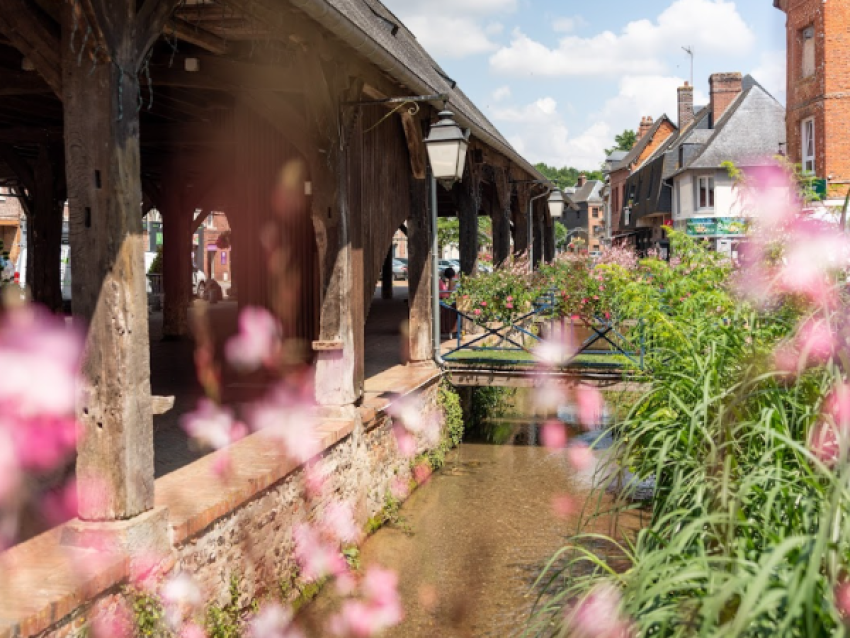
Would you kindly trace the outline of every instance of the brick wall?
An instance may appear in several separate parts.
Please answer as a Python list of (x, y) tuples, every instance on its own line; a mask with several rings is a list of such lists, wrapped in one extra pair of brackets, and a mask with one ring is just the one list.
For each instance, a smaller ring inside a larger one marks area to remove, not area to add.
[(710, 90), (711, 122), (713, 128), (723, 115), (730, 105), (740, 94), (742, 90), (742, 75), (738, 72), (720, 73), (712, 74), (709, 78)]
[[(821, 177), (832, 176), (833, 195), (843, 195), (850, 184), (850, 28), (850, 2), (824, 2), (820, 0), (787, 0), (785, 7), (787, 15), (787, 152), (789, 159), (795, 163), (802, 161), (802, 121), (814, 117), (815, 125), (815, 173)], [(804, 30), (813, 26), (815, 56), (814, 73), (808, 76), (803, 74), (803, 61), (805, 42)]]

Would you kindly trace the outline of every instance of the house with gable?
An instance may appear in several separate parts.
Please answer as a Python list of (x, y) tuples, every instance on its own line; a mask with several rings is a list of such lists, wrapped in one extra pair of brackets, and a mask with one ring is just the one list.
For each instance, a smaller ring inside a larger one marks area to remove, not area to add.
[[(598, 254), (602, 247), (606, 232), (605, 205), (603, 200), (602, 193), (605, 183), (599, 180), (587, 180), (586, 175), (581, 174), (575, 188), (569, 189), (566, 194), (569, 200), (573, 205), (565, 210), (561, 221), (566, 227), (571, 236), (568, 241), (574, 247), (580, 245), (591, 254)], [(583, 245), (576, 240), (582, 239)]]
[(785, 143), (785, 108), (750, 76), (742, 77), (740, 73), (721, 73), (710, 76), (710, 104), (698, 109), (680, 100), (680, 130), (646, 160), (627, 180), (627, 196), (622, 216), (621, 231), (640, 252), (655, 248), (664, 249), (666, 244), (664, 228), (670, 226), (711, 242), (712, 248), (731, 254), (746, 231), (748, 213), (724, 164), (732, 161), (738, 168), (752, 170), (771, 165)]

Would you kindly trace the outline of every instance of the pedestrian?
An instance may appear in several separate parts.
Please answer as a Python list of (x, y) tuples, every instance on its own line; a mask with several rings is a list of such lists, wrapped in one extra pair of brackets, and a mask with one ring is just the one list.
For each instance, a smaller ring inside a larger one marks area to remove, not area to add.
[(457, 331), (458, 319), (456, 311), (456, 306), (453, 302), (450, 308), (446, 306), (456, 287), (456, 273), (452, 267), (448, 267), (444, 271), (439, 283), (440, 297), (441, 302), (440, 313), (441, 334), (447, 335), (450, 340)]

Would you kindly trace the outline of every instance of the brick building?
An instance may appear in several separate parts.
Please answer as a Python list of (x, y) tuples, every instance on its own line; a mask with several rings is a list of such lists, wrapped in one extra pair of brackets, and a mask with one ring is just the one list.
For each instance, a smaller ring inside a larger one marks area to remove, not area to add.
[(561, 220), (570, 234), (568, 244), (571, 250), (576, 249), (589, 251), (593, 255), (601, 250), (605, 233), (605, 212), (602, 191), (605, 185), (601, 180), (588, 180), (582, 173), (575, 188), (567, 190), (566, 194), (574, 206), (570, 206), (565, 212)]
[(831, 1), (821, 0), (774, 0), (774, 6), (786, 13), (787, 57), (787, 155), (790, 160), (801, 165), (803, 170), (827, 181), (828, 204), (842, 204), (850, 186), (850, 3), (846, 0)]
[(6, 188), (0, 188), (0, 242), (2, 242), (2, 251), (8, 252), (12, 263), (16, 262), (20, 249), (20, 221), (23, 214), (23, 210), (17, 198), (12, 196), (11, 192)]

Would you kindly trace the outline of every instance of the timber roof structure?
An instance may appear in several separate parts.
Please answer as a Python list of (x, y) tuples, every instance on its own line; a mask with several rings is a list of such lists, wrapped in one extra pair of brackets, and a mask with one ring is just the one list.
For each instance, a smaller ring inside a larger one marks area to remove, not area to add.
[[(361, 78), (373, 90), (362, 99), (376, 99), (405, 96), (444, 95), (459, 124), (470, 130), (473, 138), (502, 158), (501, 163), (523, 172), (522, 177), (542, 178), (533, 165), (521, 156), (426, 51), (401, 21), (378, 0), (187, 0), (179, 5), (140, 72), (142, 174), (155, 179), (161, 174), (160, 160), (169, 153), (198, 154), (220, 142), (216, 132), (228, 110), (240, 101), (256, 102), (261, 95), (273, 94), (284, 108), (305, 111), (304, 90), (314, 88), (314, 78), (307, 77), (300, 61), (307, 56), (319, 56), (325, 65), (341, 59), (363, 71)], [(63, 105), (49, 84), (30, 67), (14, 44), (0, 37), (0, 184), (23, 186), (13, 165), (34, 158), (33, 144), (62, 141)], [(64, 0), (22, 0), (51, 32), (57, 32)], [(61, 52), (53, 52), (56, 63), (61, 69)], [(443, 99), (433, 99), (430, 104), (439, 109)], [(80, 55), (79, 64), (86, 64), (85, 56)]]

